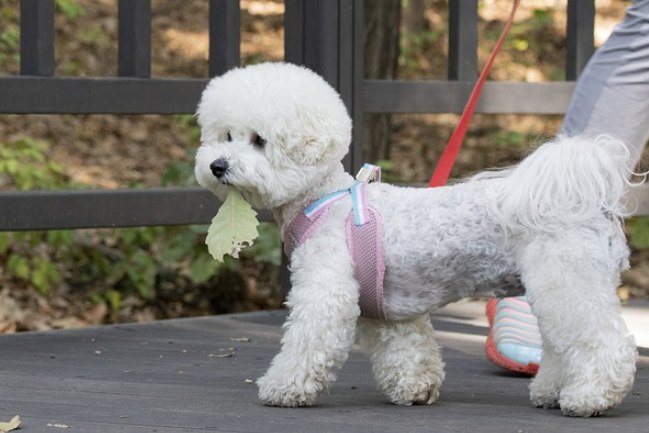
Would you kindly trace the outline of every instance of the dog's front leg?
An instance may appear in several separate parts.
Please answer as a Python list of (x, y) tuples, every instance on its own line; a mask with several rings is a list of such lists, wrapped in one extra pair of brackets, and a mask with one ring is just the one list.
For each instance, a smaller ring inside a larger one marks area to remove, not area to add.
[(356, 324), (360, 311), (358, 305), (358, 288), (353, 278), (351, 264), (343, 264), (341, 272), (334, 272), (335, 267), (323, 269), (322, 262), (315, 265), (319, 269), (310, 269), (294, 262), (292, 280), (293, 286), (287, 300), (287, 305), (291, 311), (284, 328), (281, 351), (274, 359), (267, 373), (258, 380), (259, 396), (265, 405), (293, 407), (314, 405), (318, 393), (336, 378), (337, 372), (347, 358), (350, 349), (354, 341)]

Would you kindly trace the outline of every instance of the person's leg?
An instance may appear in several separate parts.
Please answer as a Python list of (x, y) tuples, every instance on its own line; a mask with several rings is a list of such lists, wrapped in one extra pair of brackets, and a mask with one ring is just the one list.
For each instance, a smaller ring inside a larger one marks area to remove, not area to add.
[[(561, 129), (560, 134), (572, 136), (577, 135), (596, 136), (602, 134), (612, 135), (624, 141), (629, 147), (633, 159), (637, 164), (649, 137), (649, 0), (635, 0), (633, 5), (627, 10), (624, 20), (617, 26), (609, 38), (593, 55), (579, 78)], [(498, 314), (498, 320), (490, 320), (491, 331), (486, 344), (486, 356), (497, 365), (510, 370), (533, 374), (543, 349), (533, 341), (541, 341), (535, 319), (528, 307), (523, 309), (525, 298), (519, 298), (516, 302), (518, 306), (515, 316), (509, 307), (513, 300), (490, 301), (489, 308), (493, 315)], [(527, 324), (524, 330), (525, 339), (519, 336), (523, 333), (517, 331), (523, 321)], [(532, 330), (528, 323), (533, 323)], [(492, 326), (497, 322), (499, 327)], [(514, 357), (511, 353), (519, 355)]]
[(624, 19), (615, 29), (609, 38), (595, 53), (580, 76), (562, 127), (560, 133), (568, 135), (583, 135), (594, 136), (602, 134), (609, 134), (621, 139), (628, 144), (636, 161), (639, 161), (641, 153), (649, 138), (649, 0), (636, 0), (628, 10)]

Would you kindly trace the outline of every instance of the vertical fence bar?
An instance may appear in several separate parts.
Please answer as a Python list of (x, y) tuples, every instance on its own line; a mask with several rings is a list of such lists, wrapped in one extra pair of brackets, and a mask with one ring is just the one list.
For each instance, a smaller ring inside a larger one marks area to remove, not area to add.
[(150, 78), (151, 72), (151, 0), (119, 0), (118, 5), (118, 75), (124, 77)]
[(451, 0), (449, 3), (449, 43), (448, 76), (449, 80), (470, 81), (476, 81), (478, 74), (478, 58), (477, 54), (478, 44), (478, 0)]
[(353, 173), (361, 166), (362, 120), (363, 58), (363, 43), (364, 39), (363, 18), (364, 0), (285, 0), (285, 57), (286, 61), (307, 66), (325, 78), (340, 94), (354, 122), (353, 139), (355, 144), (343, 161), (345, 168)]
[(285, 0), (285, 10), (284, 21), (285, 33), (284, 37), (285, 59), (286, 62), (297, 64), (304, 64), (304, 0)]
[(239, 0), (210, 0), (209, 5), (209, 63), (208, 68), (210, 77), (216, 76), (221, 74), (232, 68), (239, 66), (241, 61), (240, 56), (240, 4)]
[(20, 0), (20, 7), (20, 71), (21, 75), (53, 76), (55, 67), (54, 54), (54, 10), (55, 4), (54, 0)]
[(568, 0), (567, 7), (567, 39), (566, 80), (573, 81), (577, 80), (581, 72), (590, 58), (594, 51), (594, 31), (595, 9), (595, 0)]
[(338, 89), (339, 81), (339, 36), (340, 0), (304, 0), (304, 64), (324, 77), (334, 88)]
[(353, 46), (351, 63), (352, 65), (352, 83), (353, 87), (351, 97), (351, 113), (353, 124), (352, 146), (350, 152), (352, 173), (356, 173), (364, 163), (362, 150), (364, 137), (363, 136), (364, 127), (363, 124), (364, 114), (363, 99), (364, 77), (364, 41), (365, 37), (364, 20), (364, 0), (353, 0), (354, 7), (353, 20)]
[(356, 173), (362, 164), (363, 117), (362, 106), (362, 93), (364, 74), (363, 55), (364, 43), (363, 0), (341, 0), (339, 11), (338, 90), (353, 121), (353, 130), (352, 145), (350, 151), (346, 156), (343, 162), (346, 169), (352, 173)]
[(354, 40), (355, 0), (340, 2), (339, 11), (338, 34), (339, 43), (338, 44), (338, 91), (350, 114), (352, 114), (353, 106), (354, 72)]

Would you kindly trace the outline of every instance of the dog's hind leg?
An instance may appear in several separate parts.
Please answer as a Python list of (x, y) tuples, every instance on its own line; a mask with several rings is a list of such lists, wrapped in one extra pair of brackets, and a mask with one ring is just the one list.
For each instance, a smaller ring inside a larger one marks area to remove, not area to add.
[(370, 357), (374, 375), (380, 388), (394, 404), (406, 405), (417, 404), (433, 404), (439, 395), (439, 390), (445, 375), (439, 347), (434, 339), (434, 332), (427, 314), (406, 321), (392, 322), (361, 318), (359, 322), (359, 331), (361, 344)]
[(552, 349), (551, 356), (542, 358), (539, 373), (531, 385), (531, 397), (533, 404), (551, 408), (556, 398), (564, 414), (572, 416), (593, 416), (601, 414), (617, 406), (632, 386), (635, 369), (636, 352), (634, 342), (620, 316), (620, 307), (616, 292), (621, 264), (625, 257), (616, 246), (617, 240), (589, 230), (543, 236), (525, 247), (519, 262), (521, 274), (533, 312), (538, 318), (544, 346)]
[(533, 406), (549, 409), (550, 408), (558, 408), (561, 388), (563, 380), (563, 367), (561, 358), (556, 352), (553, 346), (544, 341), (543, 347), (543, 351), (540, 363), (543, 367), (539, 370), (530, 386), (530, 395)]

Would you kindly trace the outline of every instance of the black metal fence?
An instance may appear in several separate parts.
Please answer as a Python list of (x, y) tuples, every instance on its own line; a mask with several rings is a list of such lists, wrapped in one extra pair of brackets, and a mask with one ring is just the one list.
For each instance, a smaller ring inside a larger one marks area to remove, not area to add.
[[(208, 78), (240, 64), (240, 0), (209, 0), (209, 61), (205, 79), (160, 79), (150, 77), (150, 52), (151, 0), (118, 0), (118, 78), (67, 78), (54, 76), (54, 24), (55, 0), (21, 0), (20, 76), (0, 76), (0, 114), (174, 114), (193, 113)], [(384, 81), (363, 79), (363, 0), (285, 0), (285, 60), (313, 68), (339, 90), (354, 120), (354, 145), (345, 162), (347, 169), (354, 170), (361, 165), (362, 120), (365, 113), (461, 112), (477, 74), (477, 22), (478, 0), (449, 0), (449, 79), (441, 81)], [(196, 188), (159, 188), (155, 189), (69, 191), (57, 192), (0, 192), (0, 231), (194, 224), (209, 222), (218, 205), (212, 194)], [(593, 51), (595, 0), (568, 0), (567, 82), (528, 83), (510, 82), (487, 82), (476, 113), (517, 113), (538, 114), (563, 113), (567, 108), (576, 78)]]

